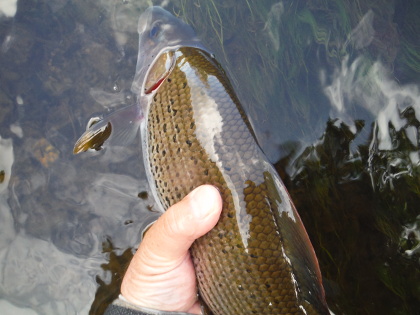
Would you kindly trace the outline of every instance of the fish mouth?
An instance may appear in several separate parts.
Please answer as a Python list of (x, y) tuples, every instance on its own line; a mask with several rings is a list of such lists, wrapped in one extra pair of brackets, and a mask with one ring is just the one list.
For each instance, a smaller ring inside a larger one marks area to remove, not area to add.
[(142, 92), (143, 95), (147, 95), (154, 94), (161, 85), (168, 77), (171, 73), (175, 66), (176, 59), (175, 54), (175, 48), (166, 48), (158, 53), (148, 68), (143, 81)]

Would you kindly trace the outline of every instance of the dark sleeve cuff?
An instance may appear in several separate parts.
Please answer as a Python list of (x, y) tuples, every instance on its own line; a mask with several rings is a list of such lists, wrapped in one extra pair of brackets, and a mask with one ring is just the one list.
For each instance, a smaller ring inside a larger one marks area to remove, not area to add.
[(163, 311), (152, 309), (141, 307), (133, 304), (127, 301), (123, 298), (119, 298), (114, 301), (111, 305), (110, 304), (103, 315), (192, 315), (191, 313), (179, 312), (173, 312)]
[(128, 308), (117, 305), (112, 304), (108, 306), (104, 314), (105, 315), (150, 315), (144, 312)]

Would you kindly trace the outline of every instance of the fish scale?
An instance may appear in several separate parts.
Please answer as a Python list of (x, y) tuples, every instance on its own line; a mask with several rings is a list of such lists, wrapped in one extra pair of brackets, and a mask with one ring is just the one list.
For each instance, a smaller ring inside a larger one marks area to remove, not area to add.
[[(220, 190), (223, 201), (223, 209), (219, 222), (211, 231), (194, 242), (191, 251), (197, 276), (200, 295), (214, 314), (303, 314), (302, 306), (308, 314), (325, 313), (324, 305), (316, 305), (315, 299), (299, 291), (307, 288), (296, 283), (298, 277), (301, 283), (311, 279), (301, 279), (306, 275), (299, 275), (287, 256), (288, 249), (279, 222), (299, 226), (289, 229), (295, 242), (307, 249), (306, 231), (303, 237), (295, 234), (303, 229), (300, 220), (294, 222), (277, 208), (284, 202), (277, 189), (284, 190), (283, 186), (277, 187), (278, 180), (259, 148), (224, 72), (214, 59), (204, 51), (189, 46), (176, 50), (175, 65), (170, 74), (158, 88), (150, 105), (147, 118), (148, 156), (152, 176), (155, 180), (157, 194), (163, 206), (167, 208), (179, 201), (193, 189), (201, 184), (213, 184)], [(222, 129), (209, 138), (208, 127), (203, 121), (213, 116), (208, 113), (210, 107), (216, 109), (221, 118)], [(310, 284), (313, 294), (321, 294), (316, 285)], [(313, 270), (312, 259), (310, 249), (307, 261)], [(212, 140), (204, 145), (200, 139)], [(316, 278), (316, 269), (311, 275)], [(242, 170), (241, 165), (248, 165)]]

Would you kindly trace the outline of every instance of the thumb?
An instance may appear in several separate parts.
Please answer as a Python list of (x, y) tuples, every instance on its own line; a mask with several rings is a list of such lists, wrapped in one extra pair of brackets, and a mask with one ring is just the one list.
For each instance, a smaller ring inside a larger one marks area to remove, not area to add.
[(183, 260), (190, 247), (195, 240), (210, 231), (216, 224), (219, 218), (222, 208), (222, 200), (219, 192), (214, 186), (208, 185), (203, 185), (194, 190), (182, 200), (168, 209), (155, 223), (146, 234), (142, 244), (144, 244), (142, 251), (145, 259), (151, 259), (153, 263), (162, 267), (176, 264)]
[(121, 293), (128, 300), (138, 305), (165, 310), (192, 310), (196, 308), (197, 290), (194, 269), (189, 253), (189, 249), (194, 240), (205, 234), (217, 224), (222, 208), (222, 199), (217, 189), (209, 185), (203, 185), (194, 190), (182, 200), (168, 209), (147, 232), (138, 250), (134, 256), (124, 277), (121, 287)]

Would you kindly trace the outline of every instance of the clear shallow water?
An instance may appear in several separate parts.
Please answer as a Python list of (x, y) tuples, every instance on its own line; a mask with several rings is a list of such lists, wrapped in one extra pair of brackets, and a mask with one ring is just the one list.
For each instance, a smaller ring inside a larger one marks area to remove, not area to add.
[[(254, 124), (262, 147), (276, 165), (287, 185), (313, 241), (324, 277), (329, 305), (336, 314), (410, 313), (419, 308), (419, 164), (419, 75), (418, 6), (415, 1), (400, 4), (392, 1), (355, 3), (351, 1), (306, 2), (302, 1), (265, 2), (259, 5), (234, 2), (164, 1), (164, 5), (191, 23), (228, 72)], [(138, 145), (107, 148), (73, 157), (72, 149), (90, 117), (135, 102), (130, 90), (137, 56), (137, 17), (150, 3), (160, 5), (161, 1), (48, 1), (36, 3), (20, 0), (14, 17), (0, 16), (0, 308), (4, 314), (26, 313), (55, 314), (101, 314), (101, 308), (117, 294), (119, 277), (130, 255), (129, 248), (137, 246), (141, 229), (156, 216), (147, 209), (154, 205), (152, 198), (140, 199), (137, 194), (148, 190)]]

